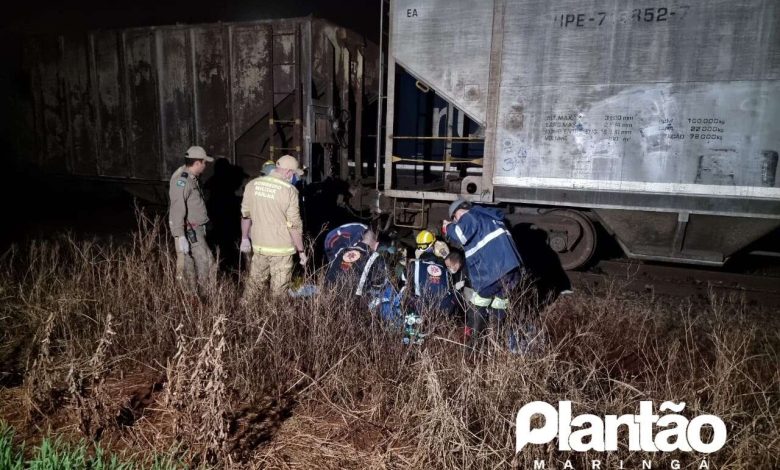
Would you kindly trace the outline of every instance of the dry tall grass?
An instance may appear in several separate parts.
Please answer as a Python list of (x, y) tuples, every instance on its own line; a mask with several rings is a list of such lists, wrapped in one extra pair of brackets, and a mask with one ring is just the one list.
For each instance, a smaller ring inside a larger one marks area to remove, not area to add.
[[(544, 347), (528, 357), (509, 354), (500, 342), (489, 342), (476, 353), (443, 335), (430, 337), (423, 347), (403, 347), (401, 334), (327, 290), (317, 297), (241, 306), (239, 288), (229, 279), (219, 279), (207, 301), (200, 301), (177, 286), (169, 240), (160, 223), (142, 217), (130, 244), (76, 242), (68, 238), (31, 244), (4, 254), (0, 266), (0, 320), (3, 324), (0, 359), (6, 380), (18, 372), (24, 384), (0, 389), (0, 416), (15, 425), (19, 433), (32, 437), (47, 429), (103, 441), (102, 445), (134, 452), (163, 451), (176, 447), (191, 463), (231, 468), (533, 468), (534, 459), (544, 459), (549, 467), (560, 468), (567, 457), (578, 468), (590, 468), (590, 458), (641, 469), (642, 458), (653, 459), (654, 468), (667, 468), (671, 458), (679, 457), (685, 467), (698, 468), (700, 455), (645, 455), (624, 449), (610, 454), (560, 454), (553, 445), (532, 446), (514, 455), (514, 418), (518, 409), (529, 401), (574, 401), (574, 414), (635, 414), (640, 400), (687, 402), (686, 415), (716, 414), (726, 422), (730, 434), (726, 447), (706, 459), (712, 468), (777, 468), (779, 419), (778, 325), (771, 311), (764, 317), (741, 303), (713, 298), (709, 305), (672, 304), (621, 295), (618, 288), (598, 296), (575, 295), (560, 299), (540, 312), (546, 339)], [(456, 326), (441, 322), (435, 331), (453, 331)], [(514, 305), (514, 317), (525, 307)]]

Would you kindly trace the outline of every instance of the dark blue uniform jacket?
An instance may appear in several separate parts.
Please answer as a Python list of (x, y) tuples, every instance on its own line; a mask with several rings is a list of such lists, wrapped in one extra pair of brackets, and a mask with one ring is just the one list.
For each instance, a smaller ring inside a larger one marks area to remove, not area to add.
[(499, 281), (508, 273), (521, 267), (522, 261), (512, 238), (503, 221), (503, 213), (497, 209), (474, 206), (456, 222), (454, 222), (447, 227), (447, 237), (451, 241), (462, 246), (465, 254), (468, 271), (472, 287), (478, 293)]
[(334, 259), (328, 266), (325, 278), (326, 284), (335, 285), (345, 285), (354, 296), (374, 295), (381, 290), (388, 281), (386, 264), (379, 253), (371, 251), (363, 242), (344, 248), (337, 252)]
[(360, 242), (364, 234), (368, 230), (367, 226), (361, 223), (350, 223), (339, 226), (327, 233), (324, 242), (324, 247), (328, 262), (332, 262), (337, 252), (343, 248), (351, 246), (358, 242)]

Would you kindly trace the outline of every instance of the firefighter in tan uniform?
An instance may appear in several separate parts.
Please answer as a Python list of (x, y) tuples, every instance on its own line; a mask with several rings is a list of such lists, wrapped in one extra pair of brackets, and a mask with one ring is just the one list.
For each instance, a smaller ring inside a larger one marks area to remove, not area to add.
[(299, 166), (297, 159), (289, 155), (285, 155), (276, 162), (276, 167), (269, 175), (256, 178), (246, 185), (241, 206), (242, 218), (242, 238), (240, 248), (243, 253), (253, 252), (249, 278), (246, 288), (245, 299), (252, 299), (261, 287), (270, 280), (270, 292), (275, 296), (283, 294), (291, 279), (294, 254), (298, 253), (302, 266), (306, 263), (307, 257), (304, 251), (298, 192), (294, 184), (303, 173)]
[(176, 241), (177, 264), (176, 269), (177, 278), (195, 292), (199, 286), (202, 294), (208, 285), (214, 260), (213, 256), (206, 242), (206, 225), (209, 220), (203, 195), (198, 178), (206, 168), (207, 162), (214, 162), (213, 158), (207, 155), (203, 147), (193, 146), (187, 150), (184, 165), (176, 170), (171, 177), (169, 189), (170, 206), (169, 215), (170, 230)]

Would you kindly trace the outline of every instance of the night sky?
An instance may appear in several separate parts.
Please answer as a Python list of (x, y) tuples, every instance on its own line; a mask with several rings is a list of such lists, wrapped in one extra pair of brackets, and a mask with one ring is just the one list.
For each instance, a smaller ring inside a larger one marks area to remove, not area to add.
[(17, 2), (4, 6), (1, 21), (3, 33), (28, 33), (63, 32), (142, 26), (223, 21), (247, 21), (268, 18), (277, 18), (303, 16), (310, 14), (327, 19), (373, 38), (378, 38), (379, 0), (302, 0), (264, 1), (260, 0), (229, 2), (225, 1), (199, 2), (176, 0), (136, 0), (132, 2), (119, 2), (88, 0), (68, 1), (44, 0), (31, 2)]

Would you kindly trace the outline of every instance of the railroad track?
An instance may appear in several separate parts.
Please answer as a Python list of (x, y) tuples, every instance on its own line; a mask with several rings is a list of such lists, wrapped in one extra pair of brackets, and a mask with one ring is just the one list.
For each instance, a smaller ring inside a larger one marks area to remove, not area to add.
[(733, 273), (703, 269), (656, 265), (627, 260), (618, 261), (601, 261), (588, 272), (567, 272), (574, 288), (594, 291), (612, 285), (632, 291), (653, 293), (659, 295), (697, 299), (706, 299), (710, 294), (742, 296), (747, 302), (763, 305), (780, 305), (780, 276)]

